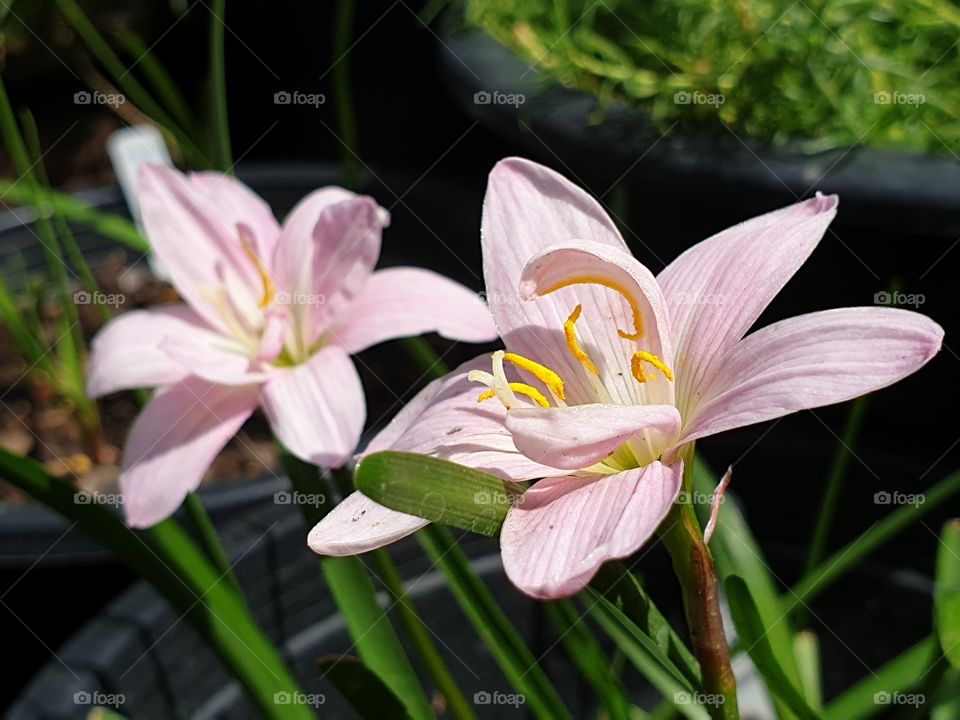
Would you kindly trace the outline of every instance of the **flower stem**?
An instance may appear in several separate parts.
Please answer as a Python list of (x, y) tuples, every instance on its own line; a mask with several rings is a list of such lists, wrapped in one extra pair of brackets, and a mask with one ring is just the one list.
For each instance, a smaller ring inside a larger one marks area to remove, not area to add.
[[(731, 665), (729, 649), (724, 630), (720, 606), (720, 593), (713, 559), (705, 543), (691, 503), (677, 503), (662, 525), (661, 537), (671, 557), (675, 573), (681, 586), (685, 612), (693, 650), (701, 670), (702, 687), (707, 697), (707, 708), (713, 718), (723, 720), (738, 718), (736, 681)], [(683, 489), (689, 498), (692, 484), (693, 450), (692, 445), (684, 455), (685, 465), (683, 483)]]

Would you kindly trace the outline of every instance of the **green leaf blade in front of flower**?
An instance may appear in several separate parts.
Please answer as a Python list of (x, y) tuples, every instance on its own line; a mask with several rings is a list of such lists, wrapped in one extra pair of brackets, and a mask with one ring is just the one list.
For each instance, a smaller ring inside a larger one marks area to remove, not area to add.
[(591, 614), (600, 626), (633, 665), (679, 713), (690, 720), (710, 720), (711, 714), (701, 700), (699, 687), (691, 685), (680, 671), (664, 653), (655, 641), (643, 632), (612, 603), (595, 590), (590, 589)]
[(440, 459), (412, 453), (387, 451), (371, 454), (363, 459), (357, 469), (355, 477), (356, 486), (364, 495), (389, 508), (435, 522), (492, 537), (497, 534), (511, 505), (522, 498), (523, 487), (493, 475)]
[(952, 520), (945, 525), (940, 538), (940, 544), (937, 556), (935, 584), (934, 589), (934, 602), (937, 633), (941, 647), (947, 659), (954, 668), (960, 669), (960, 520)]
[(803, 720), (817, 720), (822, 716), (806, 702), (799, 686), (793, 683), (781, 666), (768, 637), (770, 625), (765, 622), (747, 585), (742, 577), (731, 575), (725, 581), (726, 594), (734, 624), (740, 637), (742, 644), (753, 661), (771, 693), (785, 703), (795, 715)]

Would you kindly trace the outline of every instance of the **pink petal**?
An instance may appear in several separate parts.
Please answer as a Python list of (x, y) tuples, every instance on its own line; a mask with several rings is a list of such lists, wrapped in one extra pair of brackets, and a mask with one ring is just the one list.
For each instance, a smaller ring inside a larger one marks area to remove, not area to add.
[(631, 556), (651, 537), (668, 513), (679, 491), (682, 477), (682, 461), (670, 466), (655, 462), (644, 467), (597, 478), (560, 477), (541, 481), (522, 496), (522, 501), (509, 510), (501, 532), (501, 548), (504, 567), (508, 577), (524, 593), (539, 599), (553, 599), (572, 595), (584, 587), (605, 561)]
[(206, 337), (182, 336), (171, 335), (165, 338), (159, 345), (160, 350), (182, 366), (191, 375), (195, 375), (213, 383), (225, 385), (245, 385), (261, 383), (266, 379), (266, 374), (254, 367), (243, 346), (229, 339), (214, 333), (208, 333)]
[(371, 275), (363, 290), (346, 311), (334, 332), (335, 339), (352, 354), (386, 340), (435, 332), (447, 338), (469, 342), (487, 342), (497, 339), (497, 330), (489, 310), (478, 294), (443, 276), (427, 270), (403, 267), (378, 271)]
[(89, 363), (87, 382), (88, 397), (95, 398), (124, 389), (149, 388), (178, 382), (191, 373), (159, 348), (162, 341), (170, 337), (179, 337), (185, 341), (209, 337), (212, 333), (196, 313), (184, 304), (145, 310), (138, 310), (125, 313), (108, 323), (94, 338)]
[(607, 458), (629, 440), (637, 463), (643, 465), (659, 457), (671, 444), (680, 430), (681, 417), (673, 405), (614, 405), (593, 404), (579, 406), (552, 408), (519, 408), (507, 411), (506, 424), (518, 449), (533, 461), (564, 470), (576, 470), (586, 468)]
[(418, 394), (368, 446), (365, 454), (389, 449), (435, 456), (517, 481), (556, 475), (558, 470), (531, 461), (517, 450), (510, 432), (504, 426), (505, 410), (499, 402), (492, 400), (479, 404), (476, 398), (487, 388), (466, 378), (470, 369), (490, 369), (490, 356), (482, 356), (463, 365), (443, 378), (434, 381)]
[[(490, 356), (483, 356), (467, 363), (446, 376), (432, 382), (412, 399), (368, 445), (365, 454), (388, 450), (415, 452), (444, 458), (515, 480), (523, 480), (556, 474), (556, 470), (531, 462), (516, 450), (509, 433), (503, 426), (504, 411), (502, 406), (487, 402), (483, 408), (475, 400), (484, 387), (467, 380), (466, 375), (471, 369), (490, 368)], [(355, 492), (338, 506), (311, 531), (307, 544), (316, 552), (327, 555), (343, 555), (364, 552), (400, 539), (427, 524), (425, 520), (389, 509)]]
[(215, 172), (196, 172), (188, 176), (191, 183), (209, 200), (224, 224), (231, 228), (243, 225), (247, 233), (247, 238), (258, 257), (267, 260), (271, 258), (280, 236), (281, 228), (268, 204), (245, 184), (233, 177)]
[[(648, 378), (643, 384), (632, 373), (631, 360), (635, 352), (641, 350), (655, 355), (670, 369), (674, 364), (666, 307), (658, 285), (651, 272), (628, 253), (601, 243), (578, 242), (553, 246), (531, 258), (521, 276), (521, 296), (525, 301), (535, 298), (564, 283), (583, 278), (612, 284), (627, 294), (640, 311), (643, 334), (639, 340), (625, 339), (618, 332), (634, 333), (636, 328), (631, 305), (618, 292), (608, 289), (586, 291), (605, 293), (606, 303), (598, 315), (582, 316), (575, 326), (579, 343), (599, 369), (599, 376), (613, 400), (624, 404), (674, 404), (673, 382), (646, 364), (643, 369)], [(575, 307), (589, 285), (579, 284), (550, 293), (539, 302), (554, 304), (559, 312)], [(567, 359), (572, 357), (564, 335), (554, 333), (555, 344), (561, 344), (555, 354)], [(586, 369), (578, 366), (576, 377), (587, 379)], [(609, 402), (608, 398), (598, 397), (593, 391), (589, 401)]]
[(382, 228), (387, 225), (389, 216), (371, 197), (353, 195), (339, 188), (325, 188), (309, 195), (298, 203), (286, 220), (282, 237), (273, 260), (274, 274), (279, 292), (277, 302), (289, 304), (296, 325), (302, 329), (304, 345), (309, 346), (317, 339), (332, 319), (342, 312), (362, 290), (379, 256)]
[[(567, 381), (569, 395), (575, 403), (594, 401), (589, 383), (582, 376), (581, 367), (566, 351), (562, 325), (578, 302), (583, 305), (583, 320), (577, 325), (580, 331), (588, 324), (603, 322), (611, 313), (610, 292), (601, 289), (584, 287), (561, 291), (545, 299), (525, 302), (519, 296), (520, 276), (529, 260), (551, 246), (573, 240), (594, 241), (627, 252), (627, 248), (616, 227), (596, 200), (556, 172), (535, 163), (518, 158), (509, 158), (498, 163), (490, 174), (484, 203), (481, 235), (487, 300), (506, 346), (512, 351), (549, 365)], [(558, 297), (569, 302), (558, 304)]]
[(307, 544), (316, 554), (336, 556), (354, 555), (378, 548), (401, 539), (430, 523), (421, 518), (392, 510), (371, 500), (358, 491), (348, 496), (339, 504), (309, 532)]
[(306, 363), (276, 370), (263, 387), (262, 394), (263, 408), (278, 439), (297, 457), (327, 467), (338, 467), (350, 458), (360, 438), (366, 414), (364, 396), (359, 377), (350, 358), (341, 347), (329, 346), (314, 354)]
[(129, 525), (136, 527), (148, 527), (166, 518), (177, 509), (188, 492), (197, 488), (209, 465), (257, 406), (258, 394), (255, 387), (228, 388), (211, 384), (198, 378), (188, 378), (158, 393), (144, 409), (133, 425), (127, 439), (120, 482), (124, 500), (123, 508)]
[[(248, 287), (248, 293), (256, 297), (262, 294), (262, 281), (253, 262), (244, 248), (243, 234), (236, 221), (243, 218), (247, 228), (263, 228), (263, 205), (249, 200), (251, 193), (234, 180), (213, 181), (207, 175), (197, 183), (176, 171), (148, 165), (141, 169), (138, 187), (138, 199), (147, 236), (154, 251), (179, 293), (194, 310), (216, 329), (228, 334), (229, 329), (209, 297), (211, 291), (221, 285), (224, 275), (233, 275)], [(225, 196), (229, 196), (227, 207), (222, 206)]]
[(804, 262), (819, 242), (836, 213), (837, 197), (819, 195), (815, 198), (757, 217), (723, 231), (687, 250), (657, 276), (669, 308), (674, 338), (674, 351), (679, 360), (677, 393), (678, 405), (685, 417), (693, 400), (732, 347), (744, 336), (770, 302)]
[(781, 321), (753, 333), (737, 344), (729, 354), (724, 365), (704, 388), (702, 400), (692, 417), (688, 416), (682, 437), (685, 442), (733, 428), (761, 422), (801, 410), (845, 401), (887, 386), (913, 373), (929, 361), (940, 349), (944, 332), (939, 325), (921, 314), (893, 308), (846, 308), (813, 313)]

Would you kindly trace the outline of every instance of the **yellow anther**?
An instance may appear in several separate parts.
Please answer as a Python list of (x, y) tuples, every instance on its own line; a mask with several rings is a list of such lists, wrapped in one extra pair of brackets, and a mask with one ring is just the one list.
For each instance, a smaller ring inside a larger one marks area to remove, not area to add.
[(529, 385), (518, 382), (509, 382), (509, 388), (515, 392), (525, 395), (542, 407), (546, 408), (550, 407), (548, 400), (539, 390)]
[[(641, 383), (645, 383), (647, 378), (643, 370), (642, 363), (648, 363), (665, 374), (668, 380), (673, 381), (674, 377), (672, 372), (669, 367), (660, 360), (660, 358), (653, 354), (645, 351), (636, 351), (631, 359), (631, 371), (634, 377)], [(651, 373), (651, 379), (655, 376)]]
[(578, 304), (563, 325), (568, 347), (572, 355), (592, 374), (598, 376), (599, 372), (596, 366), (587, 354), (580, 346), (577, 340), (574, 326), (582, 311), (582, 305)]
[[(512, 391), (525, 395), (542, 407), (546, 408), (550, 407), (549, 403), (546, 397), (535, 388), (529, 385), (518, 382), (510, 382), (508, 385)], [(489, 390), (480, 394), (476, 401), (480, 403), (497, 396), (497, 393), (493, 390)], [(510, 409), (509, 404), (507, 409)]]
[(269, 275), (250, 243), (245, 236), (242, 226), (239, 231), (241, 244), (245, 253), (254, 265), (262, 283), (263, 287), (263, 294), (259, 303), (260, 308), (266, 308), (273, 300), (275, 293), (275, 287)]
[(565, 399), (564, 383), (558, 374), (546, 367), (538, 363), (520, 355), (508, 352), (503, 355), (503, 359), (528, 372), (542, 382), (561, 400)]
[(637, 302), (622, 284), (610, 279), (596, 276), (576, 276), (568, 278), (549, 288), (538, 293), (542, 296), (546, 295), (562, 288), (577, 284), (590, 284), (603, 286), (620, 294), (630, 305), (633, 317), (634, 333), (629, 333), (618, 329), (619, 337), (630, 340), (637, 340), (642, 337), (644, 331), (641, 311)]

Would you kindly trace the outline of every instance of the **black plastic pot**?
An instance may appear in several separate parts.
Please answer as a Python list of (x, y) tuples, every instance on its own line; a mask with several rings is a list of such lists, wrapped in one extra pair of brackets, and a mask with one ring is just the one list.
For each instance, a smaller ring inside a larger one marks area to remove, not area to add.
[[(440, 46), (441, 70), (449, 90), (466, 113), (550, 164), (557, 161), (574, 174), (601, 182), (599, 192), (621, 182), (632, 190), (668, 191), (680, 200), (716, 211), (732, 208), (744, 217), (809, 196), (816, 190), (841, 194), (846, 221), (886, 233), (955, 239), (960, 232), (960, 160), (950, 154), (932, 155), (861, 148), (840, 148), (811, 155), (736, 136), (721, 129), (715, 133), (685, 134), (675, 130), (662, 137), (645, 111), (615, 102), (596, 120), (598, 100), (590, 94), (557, 86), (481, 30), (466, 30), (455, 33)], [(508, 102), (510, 94), (524, 97), (522, 104)]]
[[(257, 716), (240, 687), (227, 676), (214, 656), (150, 588), (139, 582), (58, 650), (57, 655), (26, 688), (9, 713), (10, 720), (66, 720), (85, 717), (91, 698), (120, 700), (120, 713), (139, 720), (185, 718), (252, 718)], [(224, 535), (253, 611), (272, 640), (279, 643), (307, 693), (324, 696), (320, 717), (355, 717), (315, 664), (324, 655), (350, 653), (353, 645), (320, 575), (317, 560), (304, 546), (304, 529), (295, 507), (267, 505), (232, 523)], [(865, 567), (811, 606), (811, 626), (822, 642), (826, 696), (836, 694), (927, 634), (930, 627), (930, 580), (913, 574)], [(431, 567), (415, 542), (407, 541), (391, 548), (414, 601), (468, 699), (476, 693), (511, 693), (511, 688), (462, 615), (439, 573)], [(592, 717), (597, 710), (592, 692), (567, 659), (555, 633), (543, 617), (543, 606), (520, 595), (504, 577), (494, 541), (468, 535), (463, 541), (476, 571), (482, 576), (561, 692), (575, 717)], [(666, 556), (658, 549), (646, 554), (637, 566), (660, 605), (678, 627), (682, 627), (680, 604)], [(624, 676), (637, 704), (651, 708), (657, 698), (631, 669)], [(500, 718), (514, 708), (476, 704), (480, 718)]]

